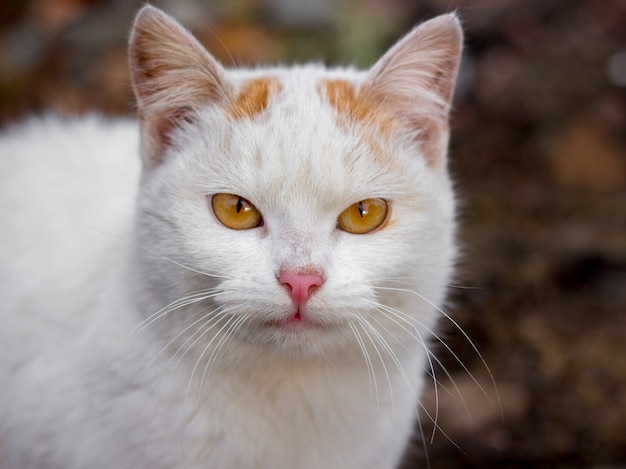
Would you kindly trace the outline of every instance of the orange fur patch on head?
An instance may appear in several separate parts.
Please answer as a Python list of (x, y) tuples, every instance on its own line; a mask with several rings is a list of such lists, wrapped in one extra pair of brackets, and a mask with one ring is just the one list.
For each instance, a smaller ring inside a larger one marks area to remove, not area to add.
[(337, 112), (337, 124), (344, 130), (360, 131), (363, 139), (369, 146), (375, 158), (381, 162), (385, 162), (387, 158), (384, 148), (384, 142), (390, 141), (395, 133), (401, 130), (402, 124), (407, 132), (411, 129), (419, 129), (415, 135), (419, 136), (419, 140), (424, 156), (429, 164), (434, 165), (440, 160), (441, 146), (440, 135), (447, 135), (448, 125), (446, 120), (434, 120), (422, 115), (413, 116), (399, 113), (388, 107), (374, 91), (368, 87), (359, 89), (350, 81), (339, 79), (329, 79), (321, 82), (317, 90)]
[(267, 107), (272, 97), (279, 93), (282, 87), (277, 77), (263, 77), (246, 82), (237, 96), (231, 102), (228, 114), (236, 120), (247, 118), (253, 118), (264, 111)]
[(393, 116), (368, 95), (367, 90), (357, 90), (354, 84), (346, 80), (338, 79), (329, 79), (322, 82), (319, 88), (320, 93), (326, 97), (329, 103), (338, 113), (341, 119), (348, 122), (341, 122), (342, 126), (347, 123), (356, 124), (374, 125), (382, 132), (383, 136), (389, 136), (394, 122)]
[(349, 117), (359, 121), (365, 120), (372, 112), (368, 104), (357, 99), (357, 93), (353, 84), (345, 80), (336, 79), (334, 80), (326, 80), (321, 84), (322, 90), (328, 100), (330, 105), (334, 108), (343, 116)]
[[(361, 127), (364, 139), (368, 144), (377, 159), (384, 160), (385, 156), (379, 141), (376, 137), (380, 137), (384, 140), (388, 140), (391, 136), (395, 125), (395, 120), (392, 114), (386, 110), (372, 98), (366, 90), (359, 90), (349, 81), (341, 79), (329, 79), (321, 82), (318, 88), (318, 92), (327, 99), (328, 103), (337, 111), (338, 124), (342, 129), (347, 130), (354, 126)], [(378, 132), (372, 134), (372, 129)]]

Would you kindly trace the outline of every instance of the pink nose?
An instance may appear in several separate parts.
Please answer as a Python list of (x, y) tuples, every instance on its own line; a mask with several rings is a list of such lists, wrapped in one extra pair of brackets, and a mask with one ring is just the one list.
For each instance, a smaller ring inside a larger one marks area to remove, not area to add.
[(279, 277), (279, 281), (282, 285), (286, 285), (290, 291), (290, 295), (294, 304), (298, 307), (306, 303), (312, 291), (317, 287), (321, 286), (324, 282), (321, 276), (316, 274), (298, 274), (287, 272), (282, 272)]

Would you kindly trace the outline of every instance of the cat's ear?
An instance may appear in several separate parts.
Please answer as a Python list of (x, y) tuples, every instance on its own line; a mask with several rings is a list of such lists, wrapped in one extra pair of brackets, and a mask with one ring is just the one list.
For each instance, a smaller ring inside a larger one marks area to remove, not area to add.
[(461, 57), (463, 33), (458, 18), (453, 14), (446, 14), (435, 18), (418, 26), (391, 48), (370, 70), (361, 86), (368, 96), (383, 105), (402, 120), (415, 139), (422, 145), (424, 154), (431, 164), (437, 164), (445, 158), (448, 136), (448, 117)]
[(170, 142), (172, 131), (182, 122), (189, 119), (197, 107), (213, 103), (218, 104), (227, 100), (230, 93), (230, 87), (223, 68), (191, 34), (170, 17), (158, 9), (151, 6), (144, 6), (137, 15), (132, 30), (129, 47), (130, 70), (138, 106), (138, 114), (141, 126), (144, 160), (148, 166), (156, 166), (162, 161), (163, 155)]

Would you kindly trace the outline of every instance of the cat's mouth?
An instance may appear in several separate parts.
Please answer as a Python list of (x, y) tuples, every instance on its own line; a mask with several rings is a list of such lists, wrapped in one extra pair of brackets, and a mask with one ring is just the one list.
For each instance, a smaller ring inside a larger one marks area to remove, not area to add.
[(269, 320), (264, 322), (264, 326), (275, 329), (277, 328), (289, 331), (303, 331), (313, 329), (327, 328), (328, 324), (323, 324), (315, 320), (309, 315), (303, 314), (299, 309), (296, 312), (283, 318)]

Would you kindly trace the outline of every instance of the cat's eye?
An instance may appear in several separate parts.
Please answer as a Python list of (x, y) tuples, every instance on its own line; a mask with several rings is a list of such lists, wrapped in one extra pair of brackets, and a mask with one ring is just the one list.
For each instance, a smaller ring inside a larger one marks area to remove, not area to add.
[(211, 201), (214, 214), (222, 224), (229, 228), (237, 230), (245, 230), (255, 228), (262, 225), (263, 220), (261, 214), (251, 202), (237, 195), (231, 194), (220, 193), (214, 195)]
[(384, 199), (378, 198), (365, 199), (351, 205), (338, 216), (337, 223), (338, 228), (344, 231), (354, 234), (364, 234), (372, 232), (379, 228), (384, 224), (388, 217), (389, 209), (388, 204)]

